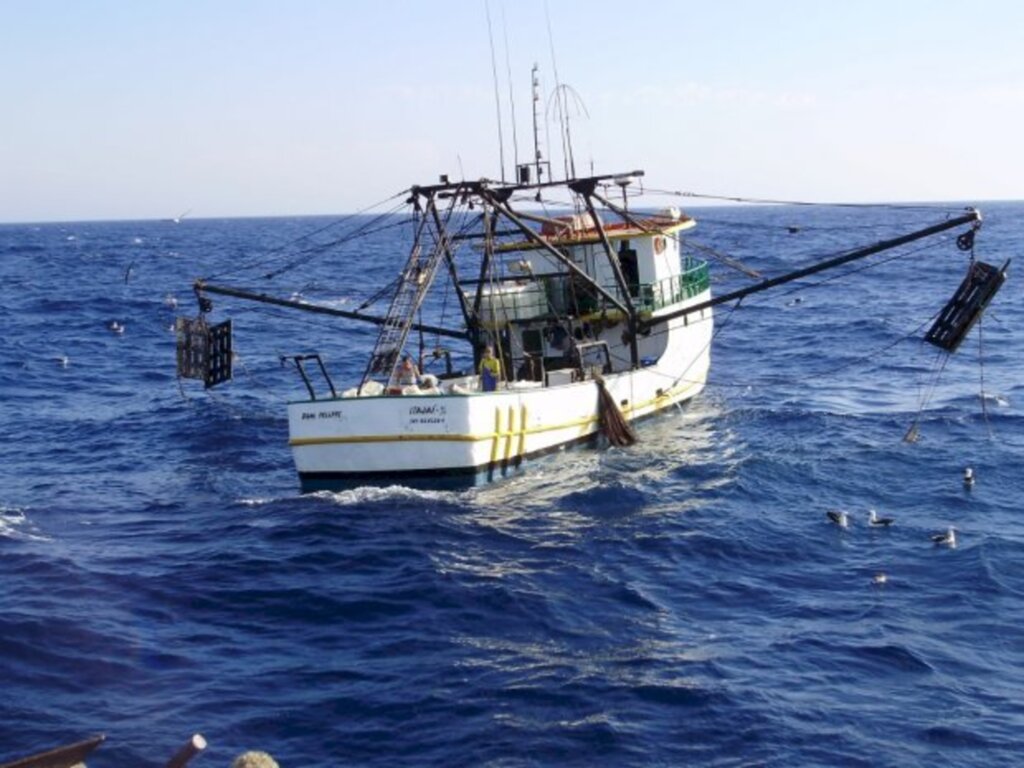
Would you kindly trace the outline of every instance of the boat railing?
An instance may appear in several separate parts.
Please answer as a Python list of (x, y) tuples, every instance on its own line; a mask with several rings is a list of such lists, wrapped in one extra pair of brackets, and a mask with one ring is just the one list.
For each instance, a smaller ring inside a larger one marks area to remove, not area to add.
[(305, 354), (307, 355), (281, 356), (281, 363), (284, 364), (289, 360), (293, 361), (297, 370), (301, 377), (309, 393), (311, 400), (317, 400), (316, 392), (311, 380), (303, 364), (307, 361), (315, 361), (324, 380), (329, 388), (332, 398), (337, 398), (337, 393), (332, 380), (319, 354)]
[[(632, 301), (641, 312), (653, 312), (663, 308), (692, 298), (707, 290), (710, 284), (709, 268), (707, 262), (693, 260), (688, 261), (683, 272), (652, 283), (641, 283), (632, 287)], [(622, 296), (617, 285), (602, 286), (615, 296)]]
[(668, 277), (654, 283), (640, 285), (638, 300), (641, 309), (652, 312), (689, 299), (707, 290), (710, 284), (709, 268), (707, 262), (696, 262), (680, 274)]
[[(687, 262), (683, 272), (652, 283), (641, 283), (630, 286), (631, 300), (641, 312), (653, 312), (691, 298), (707, 290), (710, 284), (709, 271), (707, 262), (693, 260)], [(527, 294), (510, 291), (488, 295), (488, 304), (484, 307), (484, 324), (489, 327), (502, 326), (511, 321), (523, 321), (539, 319), (550, 315), (554, 303), (551, 298), (552, 294), (560, 290), (565, 290), (563, 281), (565, 276), (551, 277), (543, 278), (544, 294)], [(580, 313), (584, 315), (597, 310), (597, 301), (593, 296), (577, 296)], [(621, 291), (616, 283), (601, 285), (610, 294), (622, 300)]]

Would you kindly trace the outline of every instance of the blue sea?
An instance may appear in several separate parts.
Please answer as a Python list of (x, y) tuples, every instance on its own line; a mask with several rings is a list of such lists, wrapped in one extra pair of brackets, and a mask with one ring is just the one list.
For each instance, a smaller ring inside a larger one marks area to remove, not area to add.
[[(194, 731), (211, 744), (193, 766), (225, 766), (244, 749), (265, 749), (284, 766), (984, 766), (1024, 764), (1024, 301), (1013, 274), (963, 348), (948, 356), (921, 342), (926, 325), (959, 285), (968, 261), (948, 234), (771, 292), (717, 310), (710, 386), (691, 403), (640, 424), (635, 447), (574, 450), (547, 457), (509, 481), (456, 492), (369, 488), (302, 496), (291, 464), (284, 404), (305, 394), (300, 377), (279, 356), (321, 351), (339, 388), (359, 380), (376, 333), (370, 326), (215, 297), (213, 319), (233, 318), (238, 355), (233, 383), (208, 391), (175, 377), (173, 317), (196, 314), (190, 284), (199, 277), (353, 309), (396, 275), (404, 260), (402, 227), (377, 232), (371, 244), (341, 243), (354, 221), (324, 218), (185, 220), (0, 226), (0, 762), (103, 732), (108, 740), (88, 762), (101, 768), (163, 764)], [(934, 207), (700, 207), (693, 239), (771, 276), (827, 255), (934, 223), (964, 204)], [(976, 258), (998, 265), (1024, 252), (1024, 203), (991, 203), (976, 242)], [(751, 279), (713, 261), (713, 290), (723, 294)], [(867, 527), (869, 507), (897, 521), (888, 530)], [(930, 536), (956, 526), (957, 548), (934, 546)], [(847, 531), (828, 522), (829, 508), (850, 512)], [(971, 490), (960, 479), (969, 465), (978, 479)], [(902, 441), (916, 421), (920, 440)]]

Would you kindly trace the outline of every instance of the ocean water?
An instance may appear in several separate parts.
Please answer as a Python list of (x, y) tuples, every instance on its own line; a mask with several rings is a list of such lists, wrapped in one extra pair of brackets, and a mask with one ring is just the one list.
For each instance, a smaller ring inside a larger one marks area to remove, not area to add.
[[(291, 462), (283, 403), (304, 389), (280, 355), (321, 351), (339, 386), (358, 378), (375, 332), (352, 324), (214, 297), (217, 318), (232, 316), (240, 358), (234, 382), (211, 392), (175, 379), (173, 317), (196, 311), (189, 285), (199, 275), (353, 307), (396, 276), (403, 228), (379, 231), (374, 244), (316, 250), (354, 225), (326, 219), (183, 220), (0, 226), (0, 584), (0, 761), (101, 732), (108, 736), (90, 766), (160, 765), (195, 731), (211, 742), (195, 766), (225, 766), (243, 749), (269, 750), (283, 766), (754, 766), (986, 766), (1024, 763), (1024, 361), (1024, 303), (1014, 273), (969, 341), (949, 359), (921, 342), (922, 328), (959, 285), (967, 259), (946, 236), (871, 260), (872, 266), (750, 297), (737, 311), (719, 307), (710, 387), (693, 402), (641, 424), (634, 448), (568, 451), (545, 459), (511, 481), (459, 492), (424, 492), (394, 487), (301, 496)], [(945, 208), (699, 208), (695, 239), (771, 275), (839, 250), (934, 222)], [(995, 264), (1019, 256), (1024, 245), (1024, 204), (992, 203), (976, 243), (976, 257)], [(748, 279), (715, 263), (714, 290), (723, 293)], [(955, 525), (959, 547), (936, 547), (929, 536)], [(850, 511), (852, 527), (842, 531), (825, 518), (832, 507)], [(889, 530), (866, 526), (868, 508), (897, 519)], [(978, 477), (970, 491), (960, 481), (968, 464)], [(916, 419), (921, 440), (901, 441)]]

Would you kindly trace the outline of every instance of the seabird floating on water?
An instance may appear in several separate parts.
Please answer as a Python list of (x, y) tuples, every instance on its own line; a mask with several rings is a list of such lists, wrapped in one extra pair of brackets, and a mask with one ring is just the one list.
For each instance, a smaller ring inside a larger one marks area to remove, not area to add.
[(932, 542), (939, 546), (945, 546), (951, 548), (956, 548), (957, 544), (957, 541), (954, 527), (950, 526), (945, 533), (933, 534), (931, 537)]
[(964, 486), (968, 488), (973, 487), (975, 483), (975, 479), (973, 469), (970, 467), (965, 467), (963, 475), (963, 482)]
[(872, 508), (873, 509), (869, 509), (868, 520), (869, 525), (875, 527), (886, 527), (890, 526), (895, 522), (894, 518), (888, 517), (878, 517), (876, 510)]
[(826, 513), (829, 520), (838, 526), (845, 529), (849, 527), (849, 519), (847, 514), (845, 511), (837, 510), (828, 510)]

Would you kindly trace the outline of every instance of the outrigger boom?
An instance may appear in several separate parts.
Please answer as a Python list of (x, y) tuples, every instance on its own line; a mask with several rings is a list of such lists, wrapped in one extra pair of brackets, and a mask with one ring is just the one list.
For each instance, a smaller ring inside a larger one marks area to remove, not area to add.
[[(970, 207), (965, 214), (933, 226), (871, 245), (799, 270), (793, 271), (777, 277), (761, 281), (755, 285), (727, 293), (687, 308), (661, 316), (659, 320), (684, 316), (719, 305), (742, 299), (749, 295), (761, 292), (830, 269), (946, 231), (967, 224), (973, 224), (976, 230), (982, 223), (982, 213)], [(650, 326), (648, 322), (643, 322), (642, 327)]]
[[(243, 289), (207, 283), (202, 280), (197, 280), (193, 287), (197, 294), (209, 293), (231, 297), (313, 313), (360, 321), (382, 326), (386, 322), (386, 318), (353, 311), (340, 309), (291, 299), (285, 299)], [(452, 329), (428, 324), (413, 323), (411, 327), (415, 330), (442, 336), (464, 339), (466, 335), (465, 331)]]

